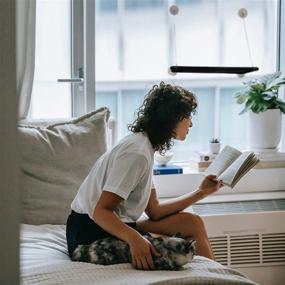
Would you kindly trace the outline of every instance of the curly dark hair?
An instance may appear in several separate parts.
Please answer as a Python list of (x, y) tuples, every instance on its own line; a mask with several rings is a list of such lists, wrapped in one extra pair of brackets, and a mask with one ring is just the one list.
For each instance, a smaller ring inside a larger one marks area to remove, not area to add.
[(154, 85), (151, 90), (147, 94), (142, 104), (137, 111), (137, 117), (133, 123), (133, 124), (128, 125), (128, 129), (133, 133), (142, 132), (147, 134), (154, 149), (162, 153), (170, 149), (173, 144), (174, 131), (178, 122), (196, 113), (197, 101), (194, 94), (184, 88), (162, 82), (158, 85)]

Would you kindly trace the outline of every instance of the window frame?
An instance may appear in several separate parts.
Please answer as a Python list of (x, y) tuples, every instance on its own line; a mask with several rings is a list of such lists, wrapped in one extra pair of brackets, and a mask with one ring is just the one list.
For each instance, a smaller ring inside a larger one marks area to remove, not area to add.
[(79, 77), (79, 69), (81, 68), (83, 72), (83, 86), (80, 84), (72, 84), (72, 116), (77, 117), (82, 115), (95, 109), (95, 102), (96, 98), (95, 93), (95, 52), (94, 54), (95, 46), (95, 1), (89, 0), (83, 1), (75, 0), (71, 0), (72, 29), (72, 77), (77, 78)]
[[(71, 12), (70, 10), (71, 16), (71, 78), (79, 78), (79, 69), (83, 68), (84, 60), (84, 46), (83, 44), (84, 40), (83, 11), (83, 1), (71, 0)], [(81, 84), (71, 84), (71, 100), (72, 104), (71, 108), (72, 112), (72, 117), (80, 116), (84, 111), (85, 100), (84, 99), (84, 93)]]

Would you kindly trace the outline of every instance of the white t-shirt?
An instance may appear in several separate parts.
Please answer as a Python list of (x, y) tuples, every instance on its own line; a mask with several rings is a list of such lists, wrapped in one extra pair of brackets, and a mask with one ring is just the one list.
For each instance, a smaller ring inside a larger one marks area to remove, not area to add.
[(87, 214), (93, 220), (93, 213), (97, 202), (103, 190), (117, 194), (124, 199), (114, 210), (123, 222), (135, 222), (141, 216), (145, 209), (149, 199), (152, 186), (153, 157), (154, 151), (147, 135), (139, 132), (129, 135), (124, 138), (112, 149), (101, 156), (95, 163), (90, 172), (81, 185), (78, 192), (71, 205), (71, 209), (78, 213)]

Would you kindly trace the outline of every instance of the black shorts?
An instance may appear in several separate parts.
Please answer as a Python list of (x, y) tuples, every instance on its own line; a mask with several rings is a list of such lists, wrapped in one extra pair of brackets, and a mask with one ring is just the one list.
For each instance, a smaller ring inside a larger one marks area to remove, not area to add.
[[(66, 236), (69, 255), (71, 258), (74, 251), (78, 245), (88, 245), (96, 240), (111, 236), (113, 236), (104, 230), (98, 225), (86, 214), (79, 214), (73, 211), (72, 211), (67, 220), (66, 229)], [(134, 229), (136, 229), (136, 223), (135, 222), (131, 223), (125, 223), (129, 226)], [(151, 235), (147, 232), (137, 230), (140, 234), (145, 235)]]

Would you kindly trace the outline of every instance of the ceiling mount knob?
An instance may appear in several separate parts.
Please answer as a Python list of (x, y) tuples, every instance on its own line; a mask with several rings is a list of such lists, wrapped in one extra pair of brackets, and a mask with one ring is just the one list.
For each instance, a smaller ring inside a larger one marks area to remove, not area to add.
[(248, 12), (246, 8), (241, 8), (240, 10), (239, 8), (238, 14), (240, 18), (246, 18), (248, 14)]
[(174, 16), (178, 14), (179, 12), (179, 7), (176, 5), (171, 5), (169, 8), (169, 10), (170, 14)]

